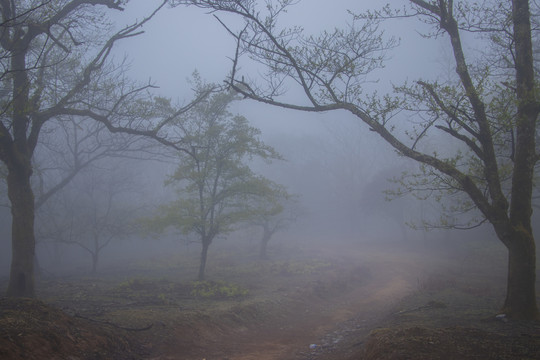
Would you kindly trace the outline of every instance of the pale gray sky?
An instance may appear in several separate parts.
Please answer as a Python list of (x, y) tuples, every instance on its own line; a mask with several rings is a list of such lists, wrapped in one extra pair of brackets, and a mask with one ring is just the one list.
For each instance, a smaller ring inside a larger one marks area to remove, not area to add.
[[(235, 41), (212, 16), (197, 8), (181, 6), (173, 9), (165, 8), (144, 28), (145, 34), (122, 42), (116, 50), (119, 57), (127, 55), (131, 64), (130, 75), (140, 81), (152, 80), (159, 88), (158, 93), (164, 96), (186, 102), (191, 98), (190, 87), (186, 80), (196, 68), (204, 79), (211, 82), (221, 82), (230, 71), (231, 61), (227, 58), (234, 55)], [(439, 53), (442, 47), (433, 42), (431, 46), (426, 46), (425, 38), (422, 42), (412, 21), (405, 20), (387, 22), (388, 33), (401, 39), (401, 46), (388, 54), (390, 59), (385, 69), (379, 71), (371, 78), (378, 83), (369, 85), (386, 91), (390, 89), (392, 84), (401, 84), (404, 80), (431, 77), (435, 72), (425, 65), (433, 64), (433, 70), (444, 62), (444, 56)], [(286, 25), (297, 25), (303, 27), (308, 34), (316, 34), (323, 30), (342, 26), (352, 19), (347, 10), (358, 12), (367, 7), (373, 8), (382, 6), (383, 2), (348, 0), (304, 0), (289, 8), (282, 21)], [(264, 132), (279, 131), (287, 132), (320, 133), (322, 127), (317, 122), (321, 119), (335, 122), (336, 114), (311, 114), (273, 109), (269, 107), (251, 102), (241, 102), (234, 111), (241, 112), (256, 123)], [(133, 0), (128, 3), (125, 13), (118, 18), (119, 25), (131, 22), (150, 12), (161, 0)], [(220, 14), (221, 18), (229, 24), (241, 24), (241, 19)], [(399, 7), (408, 2), (404, 0), (391, 0), (392, 4)], [(245, 74), (255, 78), (257, 74)], [(245, 64), (243, 71), (248, 72)], [(415, 22), (416, 27), (420, 24)]]
[[(234, 54), (234, 41), (214, 18), (200, 9), (192, 7), (178, 7), (173, 9), (165, 8), (144, 28), (146, 33), (139, 37), (122, 42), (117, 49), (118, 54), (127, 54), (132, 64), (132, 76), (144, 81), (150, 78), (159, 86), (165, 95), (174, 98), (184, 98), (186, 89), (185, 79), (190, 76), (193, 70), (197, 69), (206, 80), (220, 82), (229, 71), (231, 63), (227, 58)], [(411, 26), (411, 21), (401, 20), (387, 23), (388, 33), (400, 37), (402, 45), (389, 54), (392, 58), (387, 67), (380, 75), (382, 84), (388, 84), (390, 80), (398, 82), (407, 77), (414, 78), (430, 72), (425, 62), (435, 64), (439, 63), (445, 58), (439, 54), (441, 47), (426, 47), (426, 41), (421, 41), (416, 29)], [(303, 26), (306, 32), (315, 34), (322, 30), (341, 26), (351, 19), (347, 9), (357, 12), (367, 6), (373, 8), (383, 5), (373, 1), (338, 0), (334, 1), (320, 0), (304, 0), (291, 7), (283, 19), (284, 24)], [(159, 0), (131, 0), (125, 12), (119, 19), (119, 24), (128, 22), (135, 18), (140, 18), (160, 2)], [(239, 23), (239, 19), (219, 14), (229, 24)], [(405, 0), (392, 0), (393, 5), (406, 4)], [(419, 57), (426, 61), (418, 61)]]

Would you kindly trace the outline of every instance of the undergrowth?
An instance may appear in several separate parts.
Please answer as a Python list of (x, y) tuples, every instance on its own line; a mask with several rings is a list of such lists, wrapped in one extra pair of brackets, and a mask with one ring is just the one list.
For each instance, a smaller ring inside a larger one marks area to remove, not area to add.
[(194, 281), (193, 284), (193, 288), (191, 292), (191, 296), (199, 298), (219, 299), (222, 298), (235, 298), (244, 297), (248, 295), (248, 290), (236, 284), (228, 283), (221, 281)]

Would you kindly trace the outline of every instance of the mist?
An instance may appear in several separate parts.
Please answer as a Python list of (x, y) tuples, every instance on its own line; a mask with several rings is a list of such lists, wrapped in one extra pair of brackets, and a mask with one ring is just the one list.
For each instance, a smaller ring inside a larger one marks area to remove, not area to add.
[[(351, 1), (303, 0), (266, 19), (269, 29), (295, 28), (277, 38), (293, 40), (282, 48), (297, 57), (291, 68), (272, 57), (278, 53), (249, 20), (228, 12), (172, 1), (130, 35), (116, 42), (101, 64), (103, 71), (73, 103), (83, 104), (43, 124), (31, 161), (35, 243), (34, 258), (35, 298), (81, 322), (76, 329), (98, 329), (85, 346), (80, 339), (62, 347), (63, 355), (85, 357), (91, 347), (104, 351), (95, 358), (178, 359), (385, 359), (384, 339), (394, 339), (391, 349), (404, 347), (413, 358), (425, 350), (412, 346), (410, 339), (457, 338), (464, 347), (497, 346), (499, 335), (524, 350), (516, 358), (535, 358), (539, 340), (522, 340), (515, 333), (539, 334), (538, 320), (527, 326), (514, 321), (508, 303), (509, 245), (501, 240), (500, 224), (486, 216), (495, 202), (477, 126), (459, 120), (474, 116), (456, 71), (454, 53), (445, 32), (432, 19), (417, 21), (423, 13), (373, 13), (363, 18), (353, 16), (380, 6)], [(511, 200), (514, 151), (514, 121), (497, 119), (494, 114), (515, 113), (506, 67), (482, 68), (494, 49), (486, 37), (464, 30), (461, 42), (479, 91), (493, 125), (498, 120), (494, 140), (502, 194)], [(8, 166), (0, 167), (0, 290), (9, 292), (16, 249), (12, 245), (13, 207), (8, 194)], [(347, 50), (297, 34), (329, 33), (381, 17), (360, 33), (380, 34), (379, 50), (368, 51), (349, 63)], [(159, 6), (160, 1), (128, 1), (124, 11), (110, 11), (111, 32), (141, 21)], [(78, 78), (70, 73), (77, 62), (89, 61), (102, 43), (89, 34), (77, 61), (49, 65), (68, 74), (56, 81), (68, 89)], [(537, 183), (532, 184), (531, 252), (540, 255), (533, 238), (540, 236)], [(335, 53), (335, 65), (300, 50), (304, 46)], [(0, 349), (16, 360), (28, 354), (0, 343)], [(324, 67), (343, 70), (325, 84)], [(28, 331), (30, 342), (45, 338), (46, 331), (40, 328), (35, 334)], [(391, 0), (388, 5), (399, 10), (410, 2)], [(60, 96), (51, 90), (44, 96), (52, 105)], [(466, 177), (481, 195), (469, 196)], [(354, 69), (355, 61), (366, 65), (366, 73)], [(534, 268), (536, 289), (540, 284), (540, 272)], [(87, 109), (107, 116), (88, 116)], [(259, 5), (261, 14), (274, 8)], [(39, 353), (35, 356), (52, 356), (55, 351)]]
[[(340, 244), (391, 243), (406, 244), (426, 237), (422, 230), (413, 230), (404, 223), (421, 223), (425, 210), (437, 206), (427, 201), (416, 201), (408, 196), (388, 202), (384, 192), (394, 186), (388, 180), (408, 169), (414, 169), (415, 164), (397, 155), (348, 113), (315, 114), (279, 109), (246, 100), (234, 102), (231, 111), (245, 116), (253, 126), (261, 130), (261, 139), (277, 150), (285, 159), (271, 164), (252, 164), (257, 172), (287, 187), (291, 193), (298, 194), (306, 213), (285, 233), (276, 235), (275, 242), (307, 241), (306, 246), (324, 245), (330, 242), (334, 248)], [(181, 103), (187, 102), (191, 94), (192, 85), (187, 81), (193, 71), (197, 70), (206, 81), (220, 83), (231, 66), (229, 58), (235, 43), (214, 18), (195, 8), (179, 7), (163, 10), (145, 26), (143, 35), (121, 42), (115, 49), (115, 60), (126, 58), (129, 65), (128, 75), (137, 81), (148, 81), (157, 86), (156, 94)], [(175, 161), (168, 149), (154, 149), (155, 155), (140, 153), (105, 156), (77, 177), (82, 178), (95, 177), (106, 183), (110, 175), (106, 169), (118, 167), (131, 174), (130, 196), (142, 213), (151, 214), (152, 209), (172, 194), (163, 184), (174, 169)], [(284, 18), (284, 24), (301, 21), (307, 31), (314, 33), (320, 29), (339, 26), (353, 2), (340, 2), (339, 6), (322, 2), (301, 3), (290, 10)], [(166, 253), (183, 247), (171, 239), (183, 237), (169, 234), (162, 239), (134, 238), (111, 242), (110, 249), (103, 252), (104, 260), (116, 264), (115, 254), (125, 259), (142, 257), (149, 252)], [(437, 65), (430, 70), (407, 59), (408, 50), (398, 50), (388, 58), (383, 77), (371, 85), (388, 92), (391, 84), (437, 72)], [(80, 271), (88, 260), (84, 250), (75, 246), (42, 243), (37, 246), (37, 257), (46, 270), (46, 264), (54, 264), (54, 268), (67, 270), (72, 266)], [(118, 27), (128, 24), (150, 12), (154, 5), (149, 2), (136, 2), (114, 19)], [(402, 32), (407, 24), (388, 28), (389, 36), (400, 34), (405, 49), (416, 46), (413, 39), (420, 37), (414, 31)], [(58, 194), (79, 205), (80, 186), (86, 186), (83, 180), (76, 179)], [(3, 241), (2, 274), (8, 275), (10, 247), (9, 241)], [(436, 50), (425, 54), (429, 64), (443, 61)], [(326, 14), (324, 23), (315, 20), (322, 11)], [(3, 226), (5, 239), (10, 239), (9, 226)], [(1, 219), (9, 225), (9, 209)], [(189, 28), (196, 36), (182, 36)], [(143, 161), (130, 161), (138, 156)], [(286, 240), (289, 236), (297, 240)]]

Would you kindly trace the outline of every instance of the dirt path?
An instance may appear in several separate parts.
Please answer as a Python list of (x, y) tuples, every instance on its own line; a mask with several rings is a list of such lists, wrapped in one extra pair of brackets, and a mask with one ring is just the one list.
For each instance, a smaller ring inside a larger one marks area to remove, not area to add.
[(310, 254), (302, 258), (287, 258), (263, 264), (244, 264), (227, 260), (218, 267), (224, 279), (232, 283), (241, 282), (250, 295), (232, 299), (222, 298), (206, 299), (191, 295), (191, 283), (175, 282), (161, 278), (93, 278), (42, 282), (42, 296), (50, 298), (49, 303), (30, 299), (0, 299), (0, 358), (15, 360), (68, 359), (163, 360), (333, 360), (414, 358), (419, 359), (450, 359), (463, 360), (486, 359), (531, 360), (540, 358), (540, 324), (498, 320), (494, 315), (504, 294), (504, 284), (494, 270), (472, 263), (456, 272), (444, 264), (445, 259), (393, 249), (385, 252), (363, 250), (362, 254), (350, 251), (341, 259), (339, 254)]
[(172, 281), (154, 276), (149, 278), (131, 277), (126, 280), (117, 278), (75, 278), (71, 281), (50, 280), (41, 284), (41, 296), (49, 302), (28, 301), (23, 304), (11, 301), (0, 302), (0, 358), (13, 359), (77, 358), (86, 359), (110, 358), (126, 360), (141, 359), (164, 360), (344, 360), (359, 349), (368, 333), (379, 324), (397, 302), (417, 287), (418, 274), (425, 268), (420, 260), (394, 250), (393, 252), (364, 251), (360, 252), (348, 251), (346, 255), (326, 251), (264, 263), (243, 264), (225, 256), (216, 259), (214, 272), (230, 283), (239, 282), (249, 289), (249, 296), (233, 299), (203, 299), (192, 296), (190, 283)]
[(348, 354), (359, 349), (364, 339), (380, 320), (386, 316), (394, 304), (413, 290), (418, 268), (414, 263), (396, 263), (396, 259), (389, 259), (386, 254), (385, 260), (370, 259), (369, 266), (371, 277), (368, 282), (337, 295), (332, 293), (322, 297), (315, 296), (309, 291), (299, 293), (282, 309), (286, 316), (278, 317), (256, 324), (245, 324), (227, 334), (217, 337), (212, 341), (203, 343), (199, 351), (187, 357), (174, 349), (155, 359), (216, 360), (306, 360), (311, 359), (344, 360)]
[[(215, 278), (214, 283), (229, 290), (240, 284), (243, 295), (235, 297), (205, 297), (193, 294), (194, 284), (188, 280), (177, 280), (178, 273), (189, 275), (189, 266), (177, 260), (182, 266), (170, 269), (170, 265), (137, 273), (126, 268), (127, 279), (115, 272), (109, 277), (41, 280), (40, 295), (43, 300), (0, 299), (0, 358), (15, 360), (66, 359), (165, 360), (321, 360), (386, 359), (406, 358), (463, 360), (486, 359), (540, 359), (540, 325), (498, 320), (494, 317), (504, 292), (504, 279), (495, 268), (473, 259), (468, 263), (451, 254), (412, 251), (394, 246), (384, 250), (377, 248), (337, 252), (332, 250), (304, 253), (290, 251), (281, 258), (262, 263), (258, 261), (248, 262), (236, 253), (221, 254), (213, 259), (211, 272)], [(501, 263), (486, 258), (488, 264)], [(167, 278), (167, 271), (172, 271), (173, 277)]]

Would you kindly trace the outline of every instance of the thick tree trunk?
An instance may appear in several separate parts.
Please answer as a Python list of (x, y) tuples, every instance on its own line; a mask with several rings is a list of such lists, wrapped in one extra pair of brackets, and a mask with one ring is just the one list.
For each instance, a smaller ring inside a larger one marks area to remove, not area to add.
[(534, 239), (530, 232), (520, 231), (515, 233), (510, 246), (508, 246), (509, 256), (508, 260), (507, 293), (505, 302), (501, 311), (511, 318), (521, 320), (536, 320), (540, 319), (540, 314), (537, 306), (535, 285), (536, 279), (536, 252)]
[(201, 253), (199, 271), (198, 276), (198, 280), (200, 281), (204, 281), (205, 277), (205, 270), (207, 258), (208, 251), (210, 244), (211, 243), (203, 240), (203, 244)]
[(10, 297), (34, 297), (34, 258), (35, 254), (34, 215), (34, 198), (30, 182), (31, 169), (27, 169), (22, 167), (9, 168), (7, 177), (8, 189), (8, 195), (11, 203), (12, 221), (12, 253), (10, 277), (6, 295)]
[(37, 135), (33, 136), (30, 143), (27, 138), (29, 132), (30, 120), (27, 115), (31, 110), (32, 106), (29, 100), (29, 93), (30, 87), (26, 64), (26, 55), (30, 47), (29, 41), (20, 39), (15, 42), (12, 52), (10, 73), (13, 77), (12, 120), (10, 126), (11, 135), (6, 131), (0, 137), (0, 157), (6, 166), (8, 171), (7, 179), (8, 195), (11, 204), (12, 222), (12, 255), (9, 284), (6, 295), (12, 297), (34, 297), (34, 263), (35, 249), (34, 218), (35, 206), (33, 193), (30, 182), (30, 178), (32, 174), (32, 165), (31, 161)]
[(512, 230), (508, 239), (501, 238), (509, 250), (507, 295), (503, 310), (510, 317), (523, 320), (540, 319), (539, 313), (536, 301), (535, 282), (536, 278), (536, 252), (531, 223), (532, 209), (531, 199), (532, 199), (534, 171), (537, 159), (535, 139), (536, 131), (536, 122), (538, 117), (540, 105), (537, 99), (531, 33), (529, 0), (512, 0), (512, 17), (513, 23), (516, 78), (517, 111), (516, 118), (516, 140), (510, 209), (510, 222)]

